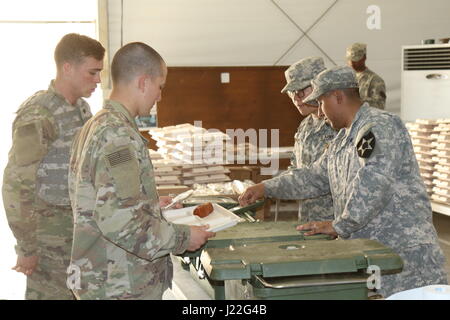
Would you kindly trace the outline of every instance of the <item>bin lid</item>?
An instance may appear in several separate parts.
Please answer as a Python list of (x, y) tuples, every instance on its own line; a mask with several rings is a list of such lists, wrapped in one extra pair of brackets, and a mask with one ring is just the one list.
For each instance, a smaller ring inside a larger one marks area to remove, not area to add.
[(238, 206), (239, 203), (236, 200), (229, 197), (216, 195), (211, 195), (209, 196), (192, 196), (187, 199), (183, 201), (183, 205), (186, 206), (195, 206), (201, 204), (207, 203), (208, 202), (215, 203), (224, 207), (228, 209), (231, 208)]
[(299, 240), (307, 240), (330, 239), (330, 236), (324, 235), (305, 236), (306, 231), (298, 231), (294, 228), (299, 224), (288, 221), (272, 222), (258, 221), (260, 222), (242, 222), (235, 226), (217, 233), (214, 238), (210, 238), (206, 245), (209, 248), (224, 248), (230, 245), (234, 245), (238, 246), (247, 245), (254, 243)]
[(264, 206), (265, 202), (265, 201), (263, 198), (262, 200), (258, 200), (255, 202), (249, 205), (243, 207), (239, 206), (234, 207), (229, 210), (236, 214), (238, 214), (248, 212), (255, 212), (259, 209)]
[(332, 241), (327, 240), (307, 241), (287, 241), (255, 243), (239, 246), (231, 245), (225, 248), (205, 248), (201, 255), (201, 262), (209, 277), (214, 280), (226, 280), (249, 279), (256, 274), (265, 277), (275, 277), (342, 273), (357, 272), (373, 265), (378, 266), (381, 272), (399, 272), (403, 266), (401, 258), (389, 248), (374, 240), (359, 239), (344, 240), (340, 239)]
[(321, 240), (331, 239), (331, 237), (327, 235), (322, 235), (304, 236), (305, 231), (298, 231), (294, 228), (299, 224), (287, 221), (272, 222), (258, 221), (260, 222), (242, 222), (230, 228), (217, 232), (215, 237), (209, 239), (202, 248), (193, 252), (186, 252), (181, 256), (188, 257), (196, 257), (200, 256), (201, 251), (207, 248), (226, 248), (231, 245), (236, 246), (244, 246), (255, 243), (259, 243), (296, 240)]

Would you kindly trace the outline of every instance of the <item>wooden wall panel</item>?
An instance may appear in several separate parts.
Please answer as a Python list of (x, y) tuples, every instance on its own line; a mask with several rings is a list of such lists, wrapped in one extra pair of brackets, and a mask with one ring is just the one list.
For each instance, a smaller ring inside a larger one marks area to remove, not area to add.
[[(165, 87), (162, 94), (162, 99), (158, 104), (158, 126), (160, 127), (185, 123), (193, 123), (198, 120), (202, 120), (202, 126), (207, 129), (214, 128), (225, 132), (226, 129), (280, 129), (280, 146), (292, 146), (294, 142), (293, 136), (302, 118), (287, 95), (279, 93), (286, 82), (284, 75), (287, 66), (277, 67), (169, 67), (168, 75)], [(221, 72), (228, 72), (230, 76), (230, 83), (221, 83)]]

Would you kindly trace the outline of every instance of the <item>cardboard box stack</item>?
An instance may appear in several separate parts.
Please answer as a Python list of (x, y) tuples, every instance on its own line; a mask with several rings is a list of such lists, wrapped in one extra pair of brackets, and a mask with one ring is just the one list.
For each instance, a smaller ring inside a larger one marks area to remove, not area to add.
[(153, 162), (155, 169), (155, 179), (158, 186), (166, 185), (177, 186), (191, 186), (196, 183), (226, 182), (230, 180), (229, 175), (229, 170), (224, 167), (226, 156), (227, 142), (231, 139), (225, 134), (218, 131), (210, 132), (205, 129), (188, 124), (179, 125), (160, 128), (153, 128), (148, 132), (156, 142), (158, 150), (152, 154), (158, 154), (161, 158)]
[(229, 175), (230, 171), (229, 169), (222, 166), (198, 166), (193, 165), (189, 166), (183, 166), (183, 185), (189, 185), (205, 183), (222, 182), (230, 181)]
[(434, 128), (434, 135), (436, 139), (433, 143), (433, 152), (434, 156), (433, 158), (436, 162), (433, 175), (433, 192), (430, 198), (434, 201), (446, 204), (450, 204), (450, 119), (437, 119), (437, 124)]
[(426, 186), (428, 194), (431, 196), (433, 192), (434, 183), (433, 183), (435, 166), (438, 162), (433, 151), (433, 143), (436, 139), (434, 128), (438, 125), (435, 120), (429, 120), (419, 119), (412, 123), (406, 123), (406, 126), (410, 134), (412, 142), (420, 170), (420, 173)]
[(185, 191), (189, 190), (190, 188), (183, 185), (182, 182), (182, 165), (169, 159), (165, 159), (157, 152), (153, 150), (150, 150), (150, 156), (152, 160), (153, 167), (155, 176), (155, 180), (159, 194), (161, 195), (178, 194)]

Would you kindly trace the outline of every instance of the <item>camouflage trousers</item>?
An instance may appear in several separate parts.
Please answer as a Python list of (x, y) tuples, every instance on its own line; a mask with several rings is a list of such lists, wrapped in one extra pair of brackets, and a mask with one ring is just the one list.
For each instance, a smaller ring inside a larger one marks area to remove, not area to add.
[(445, 257), (441, 249), (438, 244), (427, 244), (408, 248), (398, 253), (403, 260), (404, 265), (403, 272), (391, 275), (386, 275), (381, 277), (381, 289), (376, 291), (386, 298), (395, 293), (407, 290), (435, 284), (447, 284), (447, 274), (445, 270)]
[(41, 202), (39, 206), (38, 215), (37, 236), (39, 256), (38, 266), (32, 275), (27, 277), (26, 300), (70, 300), (74, 299), (72, 293), (67, 286), (67, 269), (70, 263), (70, 258), (72, 245), (73, 221), (73, 215), (70, 207), (55, 207)]

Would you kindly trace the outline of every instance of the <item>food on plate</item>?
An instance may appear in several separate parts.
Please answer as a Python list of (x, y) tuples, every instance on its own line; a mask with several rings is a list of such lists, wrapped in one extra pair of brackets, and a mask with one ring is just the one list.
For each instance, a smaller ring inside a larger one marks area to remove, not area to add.
[(195, 208), (193, 214), (200, 217), (200, 218), (204, 218), (214, 211), (214, 209), (211, 203), (207, 202)]

